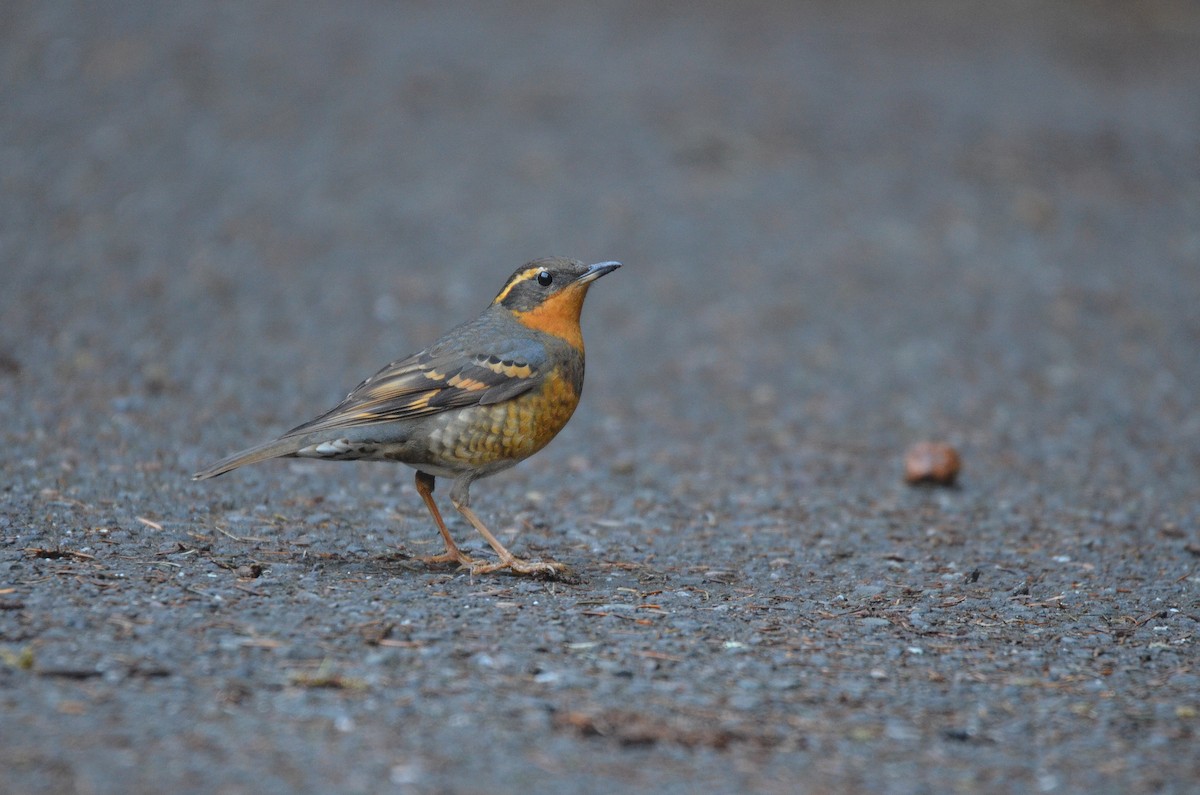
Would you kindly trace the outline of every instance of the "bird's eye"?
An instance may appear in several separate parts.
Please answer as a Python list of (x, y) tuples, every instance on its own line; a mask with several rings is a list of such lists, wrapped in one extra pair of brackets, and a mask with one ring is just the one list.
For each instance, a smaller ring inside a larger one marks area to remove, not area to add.
[(553, 281), (553, 276), (549, 271), (543, 270), (536, 276), (538, 284), (544, 287), (550, 286)]

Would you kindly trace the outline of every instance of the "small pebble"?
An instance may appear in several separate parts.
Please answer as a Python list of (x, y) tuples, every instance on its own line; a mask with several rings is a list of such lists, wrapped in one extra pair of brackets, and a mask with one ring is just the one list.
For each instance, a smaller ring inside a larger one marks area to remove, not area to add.
[(958, 453), (951, 445), (943, 442), (919, 442), (909, 447), (904, 456), (905, 478), (906, 482), (913, 485), (920, 484), (947, 486), (953, 485), (958, 477), (961, 465)]

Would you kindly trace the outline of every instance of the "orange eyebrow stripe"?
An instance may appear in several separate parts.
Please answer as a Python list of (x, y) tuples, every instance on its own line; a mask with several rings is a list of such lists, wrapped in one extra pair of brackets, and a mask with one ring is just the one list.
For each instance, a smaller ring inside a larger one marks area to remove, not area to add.
[(509, 282), (496, 297), (492, 303), (497, 304), (502, 302), (516, 285), (531, 278), (542, 271), (543, 267), (537, 267), (533, 268), (529, 268), (511, 278)]

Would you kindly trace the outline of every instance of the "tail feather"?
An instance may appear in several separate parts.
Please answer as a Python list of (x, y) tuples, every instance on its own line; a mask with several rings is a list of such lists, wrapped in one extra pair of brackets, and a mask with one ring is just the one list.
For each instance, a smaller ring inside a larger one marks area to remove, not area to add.
[(293, 455), (305, 446), (305, 437), (285, 437), (273, 441), (260, 444), (234, 454), (193, 475), (193, 480), (202, 480), (218, 476), (240, 467), (250, 464), (273, 458)]

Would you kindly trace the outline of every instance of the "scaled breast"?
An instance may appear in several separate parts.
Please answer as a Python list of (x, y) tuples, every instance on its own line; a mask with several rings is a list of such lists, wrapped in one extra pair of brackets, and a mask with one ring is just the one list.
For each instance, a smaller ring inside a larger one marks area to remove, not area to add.
[(430, 434), (428, 453), (446, 464), (500, 469), (510, 466), (540, 450), (566, 425), (579, 402), (579, 390), (572, 381), (558, 374), (550, 374), (539, 389), (495, 405), (471, 407), (447, 413), (436, 418), (438, 427)]

